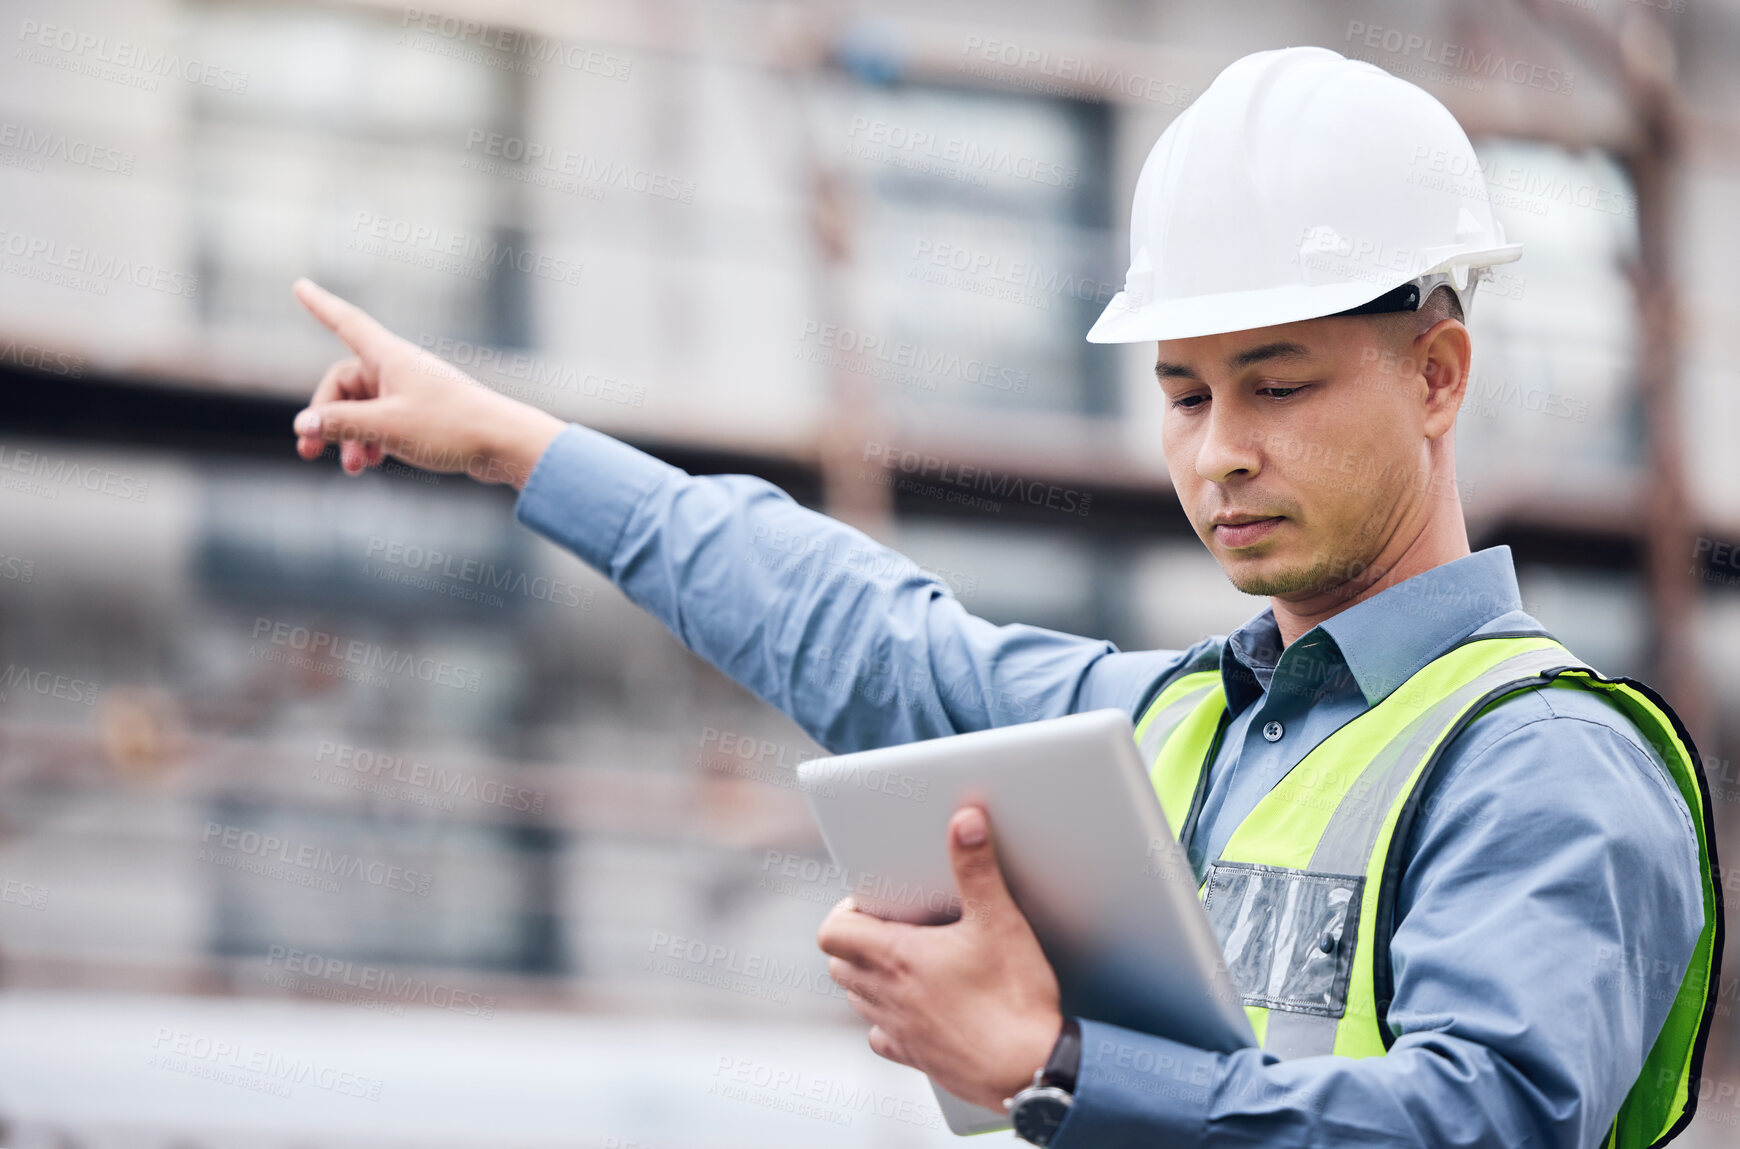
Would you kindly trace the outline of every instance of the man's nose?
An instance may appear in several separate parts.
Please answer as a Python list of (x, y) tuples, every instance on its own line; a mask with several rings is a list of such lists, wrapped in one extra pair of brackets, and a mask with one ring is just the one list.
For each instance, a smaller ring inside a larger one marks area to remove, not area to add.
[(1197, 453), (1196, 468), (1199, 477), (1210, 482), (1225, 482), (1236, 477), (1252, 478), (1261, 470), (1260, 432), (1225, 404), (1211, 405), (1203, 438)]

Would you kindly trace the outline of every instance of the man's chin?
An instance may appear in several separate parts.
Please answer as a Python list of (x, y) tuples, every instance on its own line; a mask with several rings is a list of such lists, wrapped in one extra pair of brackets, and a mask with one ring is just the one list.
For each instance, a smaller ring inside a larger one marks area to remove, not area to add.
[(1222, 569), (1236, 588), (1245, 594), (1262, 597), (1308, 597), (1328, 592), (1347, 580), (1333, 576), (1337, 565), (1334, 561), (1302, 562), (1280, 555), (1251, 556), (1228, 556), (1221, 559)]

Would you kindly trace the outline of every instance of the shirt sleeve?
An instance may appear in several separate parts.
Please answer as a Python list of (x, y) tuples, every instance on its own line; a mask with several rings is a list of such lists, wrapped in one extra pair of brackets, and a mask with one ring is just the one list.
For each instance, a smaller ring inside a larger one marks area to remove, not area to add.
[(746, 475), (694, 476), (595, 430), (570, 424), (541, 457), (516, 503), (516, 518), (606, 574), (632, 601), (661, 620), (686, 647), (787, 714), (832, 752), (846, 752), (1107, 707), (1133, 712), (1149, 686), (1183, 657), (1180, 651), (1121, 652), (1111, 643), (1020, 624), (998, 626), (968, 613), (941, 580), (849, 525), (800, 506), (778, 487)]
[(1598, 1146), (1667, 1015), (1704, 923), (1698, 857), (1688, 812), (1660, 768), (1598, 698), (1545, 689), (1476, 719), (1422, 805), (1398, 894), (1391, 955), (1396, 990), (1388, 1018), (1398, 1037), (1386, 1056), (1364, 1059), (1320, 1055), (1283, 1062), (1257, 1048), (1224, 1056), (1110, 1025), (1085, 1022), (1076, 1100), (1053, 1143), (1060, 1149), (1178, 1146)]

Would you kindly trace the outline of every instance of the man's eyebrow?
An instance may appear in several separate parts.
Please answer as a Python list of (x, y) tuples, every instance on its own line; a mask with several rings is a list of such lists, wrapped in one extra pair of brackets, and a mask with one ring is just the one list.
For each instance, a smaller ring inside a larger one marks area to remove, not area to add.
[[(1229, 359), (1228, 366), (1230, 370), (1241, 370), (1257, 363), (1279, 358), (1300, 358), (1308, 356), (1311, 352), (1304, 346), (1292, 341), (1277, 341), (1240, 351)], [(1199, 379), (1197, 373), (1189, 365), (1160, 361), (1155, 366), (1156, 375), (1161, 378)]]
[(1295, 342), (1285, 341), (1278, 341), (1242, 351), (1230, 358), (1229, 365), (1232, 369), (1241, 369), (1263, 361), (1279, 358), (1303, 358), (1311, 354), (1307, 348)]

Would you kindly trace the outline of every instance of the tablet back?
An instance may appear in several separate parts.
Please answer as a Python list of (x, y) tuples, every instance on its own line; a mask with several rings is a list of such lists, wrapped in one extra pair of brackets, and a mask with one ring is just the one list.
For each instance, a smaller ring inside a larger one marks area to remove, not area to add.
[[(1257, 1044), (1196, 891), (1197, 882), (1159, 806), (1135, 745), (1133, 727), (1125, 712), (1107, 709), (811, 761), (799, 765), (800, 784), (856, 905), (879, 916), (935, 924), (961, 916), (946, 839), (948, 821), (959, 806), (976, 801), (988, 811), (1006, 882), (1058, 974), (1063, 1012), (1169, 1038), (1214, 1051), (1226, 1052)], [(953, 1131), (974, 1132), (1007, 1126), (1005, 1115), (961, 1102), (937, 1090)]]

